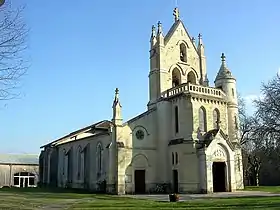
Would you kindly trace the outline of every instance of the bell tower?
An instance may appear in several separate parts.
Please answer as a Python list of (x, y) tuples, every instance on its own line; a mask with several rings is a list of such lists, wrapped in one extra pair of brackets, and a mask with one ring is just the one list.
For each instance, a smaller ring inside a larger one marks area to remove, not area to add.
[(149, 84), (149, 99), (148, 108), (152, 108), (161, 97), (167, 97), (168, 90), (187, 83), (189, 82), (196, 85), (208, 86), (208, 82), (206, 70), (206, 60), (204, 46), (201, 35), (199, 35), (198, 46), (196, 46), (195, 40), (191, 38), (185, 26), (180, 18), (179, 8), (173, 9), (174, 22), (165, 36), (163, 30), (162, 23), (158, 21), (157, 28), (153, 25), (150, 40), (150, 61)]

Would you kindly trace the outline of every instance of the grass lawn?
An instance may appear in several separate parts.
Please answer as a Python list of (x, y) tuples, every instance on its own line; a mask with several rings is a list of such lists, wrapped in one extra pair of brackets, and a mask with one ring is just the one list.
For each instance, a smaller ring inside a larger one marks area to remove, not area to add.
[(245, 187), (245, 189), (243, 190), (250, 191), (261, 191), (275, 193), (280, 193), (280, 186), (258, 186), (260, 187), (252, 186), (248, 186), (250, 187)]
[(104, 209), (120, 210), (131, 209), (199, 209), (203, 210), (212, 209), (247, 209), (280, 209), (280, 197), (246, 198), (211, 199), (197, 200), (193, 200), (175, 203), (151, 201), (152, 200), (142, 200), (118, 196), (102, 195), (68, 192), (64, 191), (55, 192), (39, 189), (0, 189), (0, 209), (6, 209), (4, 210), (15, 209), (46, 209), (50, 210), (55, 209)]

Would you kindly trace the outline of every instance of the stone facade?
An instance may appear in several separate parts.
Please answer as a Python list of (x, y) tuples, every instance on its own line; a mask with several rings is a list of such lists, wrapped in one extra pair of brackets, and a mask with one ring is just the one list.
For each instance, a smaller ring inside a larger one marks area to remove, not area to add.
[(43, 147), (40, 159), (40, 172), (43, 183), (50, 184), (61, 187), (86, 188), (96, 190), (100, 190), (101, 183), (106, 183), (105, 190), (109, 193), (115, 193), (119, 194), (132, 193), (178, 192), (183, 193), (208, 193), (222, 191), (234, 191), (238, 189), (243, 189), (243, 178), (242, 161), (238, 123), (238, 109), (236, 89), (236, 80), (226, 65), (224, 53), (223, 55), (220, 69), (215, 80), (215, 87), (209, 87), (206, 66), (206, 58), (201, 34), (199, 35), (197, 44), (189, 35), (184, 25), (179, 18), (177, 7), (174, 11), (175, 21), (168, 33), (164, 36), (161, 23), (159, 21), (157, 29), (153, 26), (151, 38), (149, 84), (150, 95), (146, 112), (126, 122), (122, 121), (122, 107), (120, 103), (118, 89), (116, 89), (115, 98), (113, 104), (113, 117), (111, 121), (103, 121), (74, 132)]

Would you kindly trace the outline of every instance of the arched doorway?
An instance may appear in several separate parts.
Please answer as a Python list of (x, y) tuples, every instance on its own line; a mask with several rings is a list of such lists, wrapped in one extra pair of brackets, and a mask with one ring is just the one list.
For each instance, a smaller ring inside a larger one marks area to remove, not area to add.
[(212, 154), (212, 176), (213, 192), (225, 192), (229, 191), (229, 183), (228, 158), (229, 160), (227, 149), (223, 146), (220, 144), (216, 144), (213, 151), (214, 151)]
[(14, 176), (14, 186), (17, 187), (23, 188), (28, 187), (34, 187), (36, 186), (35, 181), (35, 174), (27, 172), (18, 172), (20, 173), (15, 173)]
[[(132, 171), (133, 180), (134, 190), (133, 190), (135, 194), (145, 194), (148, 189), (146, 187), (146, 178), (148, 174), (148, 169), (149, 165), (148, 162), (148, 158), (143, 154), (138, 154), (133, 157), (131, 163), (132, 169), (131, 173)], [(128, 173), (127, 175), (129, 175)]]
[(224, 162), (213, 162), (212, 168), (213, 180), (213, 192), (226, 192), (226, 163)]

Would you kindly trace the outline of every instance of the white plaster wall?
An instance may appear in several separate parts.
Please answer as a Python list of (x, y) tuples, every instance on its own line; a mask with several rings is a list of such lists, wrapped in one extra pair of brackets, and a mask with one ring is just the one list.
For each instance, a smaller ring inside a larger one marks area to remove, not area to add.
[[(157, 110), (154, 111), (150, 111), (129, 121), (124, 126), (121, 130), (120, 135), (118, 139), (124, 143), (124, 148), (119, 148), (118, 153), (118, 158), (119, 162), (118, 169), (118, 183), (121, 191), (125, 191), (129, 193), (134, 192), (134, 170), (146, 170), (146, 188), (147, 192), (156, 180), (156, 162), (157, 137), (157, 124), (156, 122)], [(144, 131), (144, 138), (141, 140), (137, 139), (136, 134), (138, 130)]]
[[(65, 170), (63, 176), (63, 163), (64, 151), (68, 151), (71, 147), (73, 152), (72, 165), (73, 170), (72, 179), (72, 188), (80, 188), (84, 187), (84, 177), (83, 177), (85, 170), (83, 162), (85, 158), (82, 154), (82, 163), (80, 179), (79, 180), (77, 175), (78, 169), (78, 164), (77, 159), (78, 151), (79, 147), (84, 148), (87, 146), (89, 147), (89, 154), (88, 156), (89, 160), (87, 160), (89, 164), (90, 170), (89, 176), (90, 188), (95, 190), (97, 181), (102, 180), (106, 178), (106, 174), (108, 170), (108, 166), (109, 162), (107, 149), (106, 146), (110, 143), (111, 139), (110, 135), (105, 134), (105, 135), (94, 136), (76, 141), (72, 141), (66, 144), (59, 145), (59, 156), (58, 179), (58, 185), (61, 187), (65, 186), (67, 179), (67, 158), (66, 156), (64, 164)], [(97, 156), (96, 155), (96, 148), (99, 143), (101, 143), (103, 149), (102, 154), (102, 173), (99, 179), (97, 179), (96, 160)]]
[[(169, 173), (169, 179), (173, 186), (173, 177), (172, 170), (177, 169), (178, 171), (179, 192), (198, 192), (199, 188), (199, 160), (197, 155), (196, 150), (192, 141), (183, 144), (173, 145), (169, 147), (169, 161), (171, 168), (170, 166)], [(172, 153), (176, 153), (177, 151), (178, 155), (178, 164), (176, 164), (172, 165)]]

